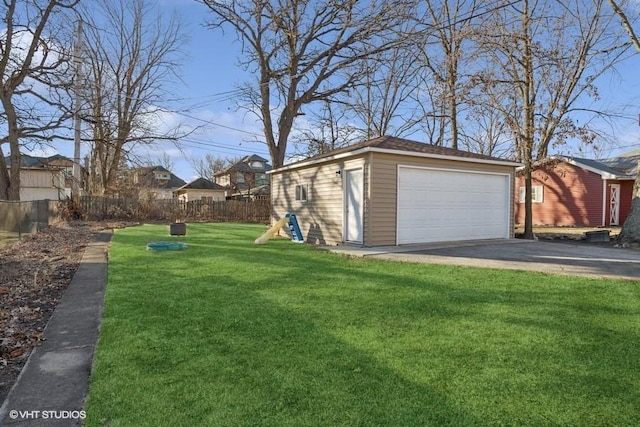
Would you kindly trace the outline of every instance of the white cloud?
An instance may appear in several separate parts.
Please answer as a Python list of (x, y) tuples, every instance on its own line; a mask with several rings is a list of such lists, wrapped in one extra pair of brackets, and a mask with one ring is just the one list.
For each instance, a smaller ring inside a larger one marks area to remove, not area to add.
[(30, 150), (25, 150), (24, 153), (35, 157), (49, 157), (58, 154), (58, 150), (53, 147), (43, 147), (39, 148)]

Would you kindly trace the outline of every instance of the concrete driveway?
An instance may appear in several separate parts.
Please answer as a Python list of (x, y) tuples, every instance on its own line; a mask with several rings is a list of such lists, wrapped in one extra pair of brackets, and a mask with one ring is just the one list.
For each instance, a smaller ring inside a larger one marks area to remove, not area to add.
[(621, 279), (640, 280), (640, 250), (606, 247), (581, 243), (557, 243), (514, 239), (510, 240), (497, 240), (386, 247), (364, 248), (344, 246), (329, 249), (333, 251), (350, 255), (397, 261), (438, 264), (449, 264), (465, 266), (522, 270), (571, 275)]

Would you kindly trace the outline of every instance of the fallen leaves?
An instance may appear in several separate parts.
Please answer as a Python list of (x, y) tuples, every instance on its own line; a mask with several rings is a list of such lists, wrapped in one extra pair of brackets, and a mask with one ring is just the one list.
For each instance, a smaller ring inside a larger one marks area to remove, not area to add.
[(86, 224), (63, 224), (58, 226), (48, 228), (22, 241), (6, 246), (0, 250), (0, 402), (4, 399), (20, 371), (32, 349), (44, 340), (44, 328), (77, 269), (91, 234), (91, 227)]

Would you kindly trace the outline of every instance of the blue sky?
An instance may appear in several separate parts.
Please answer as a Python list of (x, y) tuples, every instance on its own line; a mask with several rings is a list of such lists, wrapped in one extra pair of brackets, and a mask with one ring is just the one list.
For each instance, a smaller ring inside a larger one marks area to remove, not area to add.
[[(172, 157), (175, 166), (173, 172), (188, 182), (197, 177), (189, 159), (204, 157), (208, 152), (219, 157), (237, 157), (255, 153), (269, 159), (267, 147), (261, 143), (252, 142), (254, 138), (263, 139), (260, 125), (253, 116), (244, 111), (236, 111), (236, 104), (225, 93), (232, 91), (248, 77), (237, 64), (240, 47), (232, 31), (211, 30), (202, 26), (209, 12), (207, 8), (194, 0), (159, 0), (159, 5), (168, 11), (175, 9), (184, 21), (191, 40), (184, 47), (185, 59), (180, 74), (184, 82), (176, 85), (174, 90), (184, 99), (174, 106), (176, 111), (191, 107), (187, 113), (168, 113), (164, 119), (168, 126), (179, 122), (188, 127), (197, 126), (203, 127), (182, 141), (179, 148), (171, 143), (160, 143), (151, 147), (140, 147), (136, 153), (143, 158), (157, 159), (164, 151)], [(638, 121), (640, 110), (640, 54), (618, 67), (618, 72), (602, 79), (598, 84), (604, 102), (612, 106), (624, 106), (625, 115), (634, 119), (617, 120), (615, 124), (616, 146), (602, 152), (606, 156), (640, 148), (640, 127)], [(55, 149), (37, 150), (35, 154), (52, 154), (57, 151), (71, 157), (73, 150), (72, 143), (56, 144)], [(563, 147), (560, 154), (579, 155), (575, 148)], [(88, 148), (83, 146), (83, 156)]]

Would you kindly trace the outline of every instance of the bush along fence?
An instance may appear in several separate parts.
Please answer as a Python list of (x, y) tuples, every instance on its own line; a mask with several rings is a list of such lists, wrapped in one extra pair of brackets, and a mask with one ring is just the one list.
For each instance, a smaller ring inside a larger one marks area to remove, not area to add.
[(94, 197), (83, 197), (74, 209), (79, 217), (89, 220), (143, 220), (181, 222), (193, 221), (212, 222), (224, 222), (266, 223), (270, 222), (271, 204), (270, 200), (240, 201), (211, 201), (197, 200), (186, 202), (178, 200), (146, 200)]

